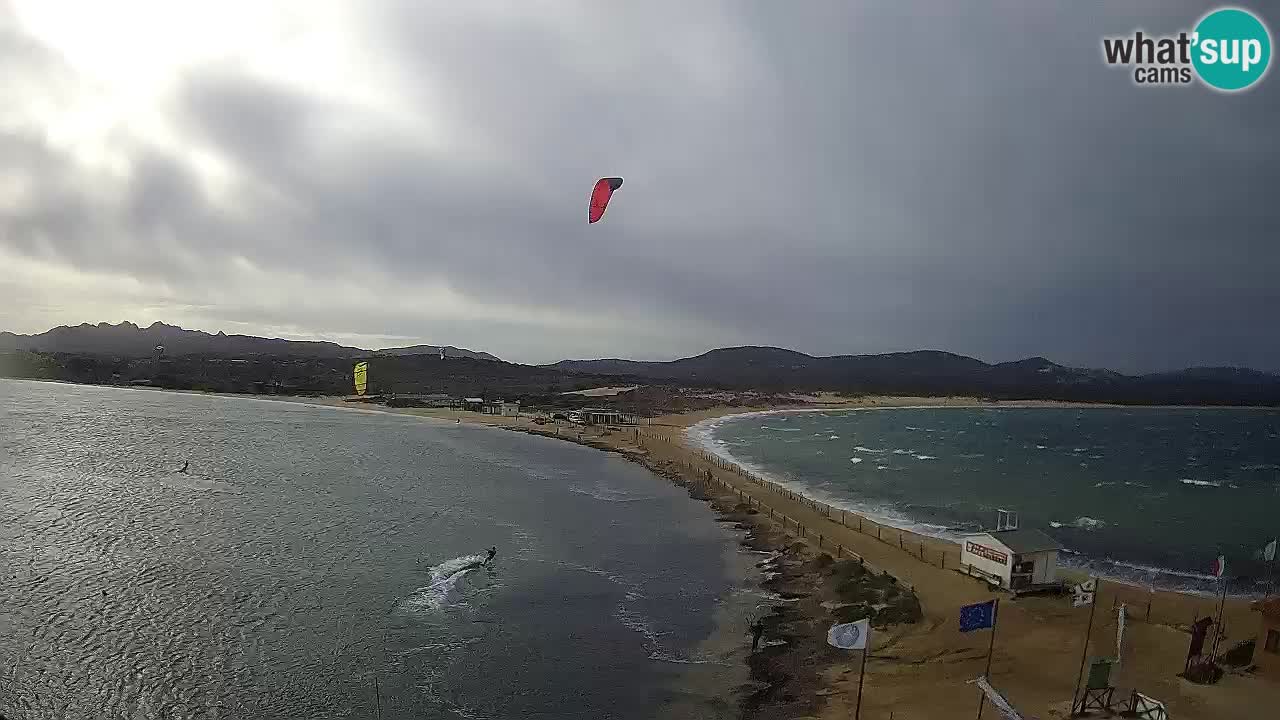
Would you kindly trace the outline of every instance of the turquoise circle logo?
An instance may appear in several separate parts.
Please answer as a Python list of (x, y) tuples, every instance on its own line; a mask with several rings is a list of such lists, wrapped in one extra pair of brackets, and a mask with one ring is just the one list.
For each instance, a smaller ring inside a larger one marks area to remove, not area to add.
[(1262, 78), (1268, 68), (1271, 52), (1271, 38), (1265, 25), (1250, 12), (1235, 8), (1223, 8), (1210, 13), (1200, 20), (1195, 29), (1192, 42), (1195, 48), (1192, 61), (1200, 79), (1211, 87), (1224, 91), (1236, 91), (1248, 88)]

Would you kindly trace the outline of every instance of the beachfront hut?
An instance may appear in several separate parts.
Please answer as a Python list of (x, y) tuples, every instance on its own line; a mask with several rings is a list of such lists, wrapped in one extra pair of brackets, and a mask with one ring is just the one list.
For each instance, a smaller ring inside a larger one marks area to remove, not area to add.
[(582, 423), (588, 425), (639, 425), (639, 419), (637, 415), (606, 408), (607, 409), (583, 409), (578, 412)]
[(995, 585), (1015, 593), (1057, 586), (1056, 567), (1058, 553), (1063, 549), (1058, 542), (1043, 532), (1033, 529), (1008, 529), (965, 536), (961, 541), (961, 569), (971, 575), (982, 578)]
[(462, 409), (479, 412), (483, 409), (485, 402), (483, 398), (475, 397), (469, 397), (462, 400), (461, 405)]
[(486, 402), (483, 407), (483, 413), (497, 416), (512, 417), (517, 417), (519, 414), (520, 403), (518, 401), (514, 402), (508, 402), (500, 400)]
[(1280, 596), (1256, 602), (1253, 609), (1260, 613), (1260, 625), (1254, 651), (1253, 664), (1257, 666), (1259, 675), (1280, 682)]

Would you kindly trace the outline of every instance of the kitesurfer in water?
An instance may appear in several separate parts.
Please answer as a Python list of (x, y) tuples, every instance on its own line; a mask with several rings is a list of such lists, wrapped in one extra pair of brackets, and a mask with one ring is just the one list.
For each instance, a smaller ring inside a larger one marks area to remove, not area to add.
[(178, 472), (182, 474), (188, 474), (189, 460), (187, 460), (182, 467)]
[(481, 564), (486, 565), (490, 563), (497, 554), (496, 546), (490, 548), (487, 552), (487, 556)]

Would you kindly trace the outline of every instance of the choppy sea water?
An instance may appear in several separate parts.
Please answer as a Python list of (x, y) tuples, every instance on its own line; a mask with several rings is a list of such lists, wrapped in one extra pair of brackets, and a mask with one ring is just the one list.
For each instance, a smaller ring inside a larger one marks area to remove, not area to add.
[[(683, 683), (690, 667), (725, 668), (741, 660), (705, 649), (714, 614), (748, 589), (731, 571), (738, 543), (705, 506), (640, 467), (612, 455), (544, 438), (398, 416), (258, 400), (0, 380), (0, 712), (11, 718), (386, 718), (648, 718), (673, 710), (708, 718), (728, 716), (723, 696), (700, 697)], [(500, 551), (491, 566), (475, 567), (479, 553), (492, 544)], [(189, 459), (189, 475), (176, 472)]]
[(1044, 529), (1072, 550), (1066, 562), (1132, 582), (1204, 592), (1214, 591), (1215, 581), (1207, 574), (1217, 554), (1225, 554), (1233, 593), (1260, 593), (1265, 570), (1259, 550), (1280, 532), (1280, 411), (1247, 409), (1117, 408), (960, 409), (960, 408), (763, 413), (728, 417), (696, 425), (690, 434), (709, 449), (831, 504), (866, 513), (900, 527), (946, 538), (993, 525), (997, 507), (1019, 511), (1022, 526)]

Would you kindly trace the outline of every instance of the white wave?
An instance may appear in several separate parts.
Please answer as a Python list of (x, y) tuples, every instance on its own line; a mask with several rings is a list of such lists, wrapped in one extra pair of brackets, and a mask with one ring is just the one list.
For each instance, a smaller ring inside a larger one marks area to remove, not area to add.
[(880, 449), (874, 449), (859, 445), (852, 449), (857, 452), (878, 454), (887, 452), (886, 450)]
[(1051, 527), (1058, 528), (1069, 527), (1086, 530), (1095, 530), (1107, 525), (1106, 521), (1086, 516), (1081, 516), (1070, 522), (1066, 523), (1055, 521), (1049, 523)]
[(1094, 483), (1094, 487), (1097, 488), (1112, 486), (1116, 485), (1116, 482), (1108, 481), (1103, 482)]
[(599, 486), (594, 489), (584, 488), (576, 485), (570, 487), (569, 491), (573, 493), (587, 496), (600, 501), (621, 503), (646, 501), (657, 499), (656, 496), (636, 496), (621, 490)]
[(856, 464), (863, 462), (862, 458), (855, 457), (851, 457), (849, 462)]
[(1258, 464), (1249, 464), (1240, 466), (1240, 470), (1247, 471), (1272, 470), (1280, 470), (1280, 465), (1267, 463), (1260, 463)]
[(459, 583), (464, 576), (479, 568), (485, 556), (480, 554), (457, 557), (434, 566), (429, 572), (430, 581), (427, 585), (417, 589), (401, 603), (403, 607), (413, 610), (422, 610), (437, 611), (448, 605)]
[(915, 459), (920, 460), (931, 460), (936, 459), (938, 457), (925, 454), (914, 454)]
[(964, 459), (974, 459), (984, 457), (984, 453), (969, 453), (956, 456)]
[(905, 426), (905, 429), (909, 431), (916, 431), (920, 430), (920, 428), (912, 426)]
[(910, 455), (915, 453), (916, 451), (912, 449), (895, 449), (891, 451), (893, 454), (902, 455)]
[(889, 469), (889, 467), (884, 465), (877, 465), (876, 468), (878, 470), (884, 470)]
[(1188, 485), (1214, 487), (1221, 487), (1221, 483), (1214, 481), (1185, 478), (1181, 478), (1180, 482)]
[(828, 439), (831, 440), (836, 440), (840, 439), (838, 435), (830, 435)]
[(1035, 447), (1037, 448), (1035, 449), (1046, 449), (1046, 446), (1037, 444)]
[(1072, 452), (1075, 453), (1079, 453), (1084, 452), (1088, 450), (1088, 448), (1073, 448)]

